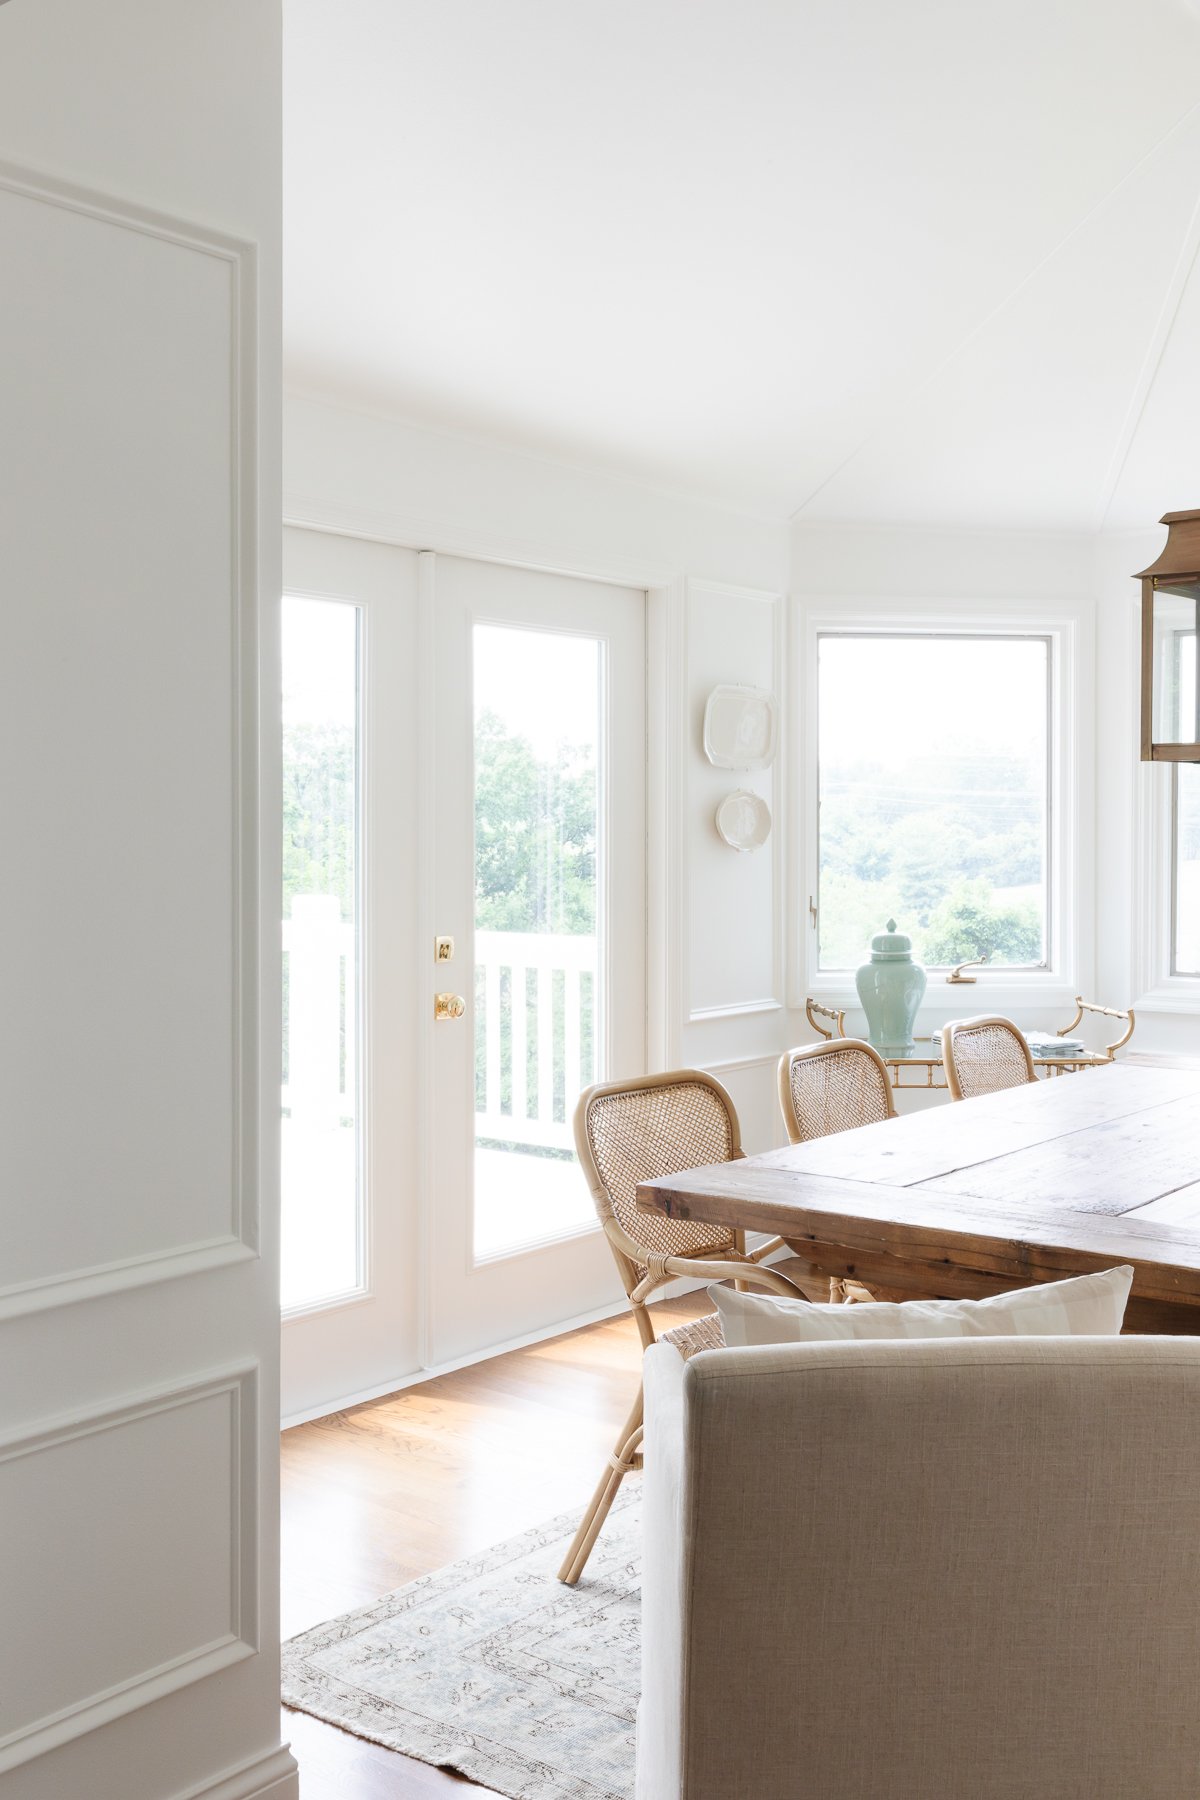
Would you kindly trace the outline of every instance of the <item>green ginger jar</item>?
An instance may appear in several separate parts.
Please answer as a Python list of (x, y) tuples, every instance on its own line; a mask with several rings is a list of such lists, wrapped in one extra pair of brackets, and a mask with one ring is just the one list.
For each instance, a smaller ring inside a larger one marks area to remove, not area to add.
[(925, 969), (913, 960), (911, 938), (896, 931), (896, 921), (890, 918), (885, 931), (871, 938), (871, 958), (856, 972), (856, 987), (861, 1005), (867, 1017), (869, 1042), (885, 1057), (911, 1056), (914, 1052), (913, 1028), (918, 1010), (926, 989), (927, 979)]

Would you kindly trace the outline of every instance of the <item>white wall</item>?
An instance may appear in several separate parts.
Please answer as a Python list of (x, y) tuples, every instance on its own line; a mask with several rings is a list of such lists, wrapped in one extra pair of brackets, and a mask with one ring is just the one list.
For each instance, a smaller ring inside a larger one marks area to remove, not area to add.
[[(20, 859), (0, 893), (1, 939), (9, 949), (0, 1058), (0, 1507), (5, 1669), (0, 1676), (0, 1790), (8, 1800), (282, 1800), (296, 1793), (294, 1762), (279, 1743), (277, 1624), (277, 920), (259, 942), (259, 892), (278, 892), (276, 614), (279, 583), (280, 21), (276, 0), (14, 0), (0, 9), (0, 572), (3, 843)], [(263, 712), (262, 841), (257, 726)]]
[(638, 483), (460, 436), (413, 427), (394, 420), (288, 394), (284, 399), (285, 520), (406, 544), (648, 585), (689, 571), (710, 579), (781, 590), (787, 573), (787, 535), (782, 523), (728, 511)]

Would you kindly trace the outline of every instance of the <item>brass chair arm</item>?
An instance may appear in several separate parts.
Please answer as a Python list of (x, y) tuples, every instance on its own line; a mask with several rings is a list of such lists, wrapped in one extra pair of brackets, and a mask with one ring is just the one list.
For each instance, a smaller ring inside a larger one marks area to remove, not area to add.
[[(805, 999), (806, 1016), (809, 1024), (819, 1037), (829, 1040), (835, 1037), (845, 1037), (845, 1012), (828, 1007), (810, 996)], [(821, 1023), (821, 1019), (829, 1020), (832, 1029), (828, 1029)]]
[(1073, 1020), (1059, 1031), (1058, 1035), (1067, 1036), (1082, 1022), (1085, 1012), (1109, 1018), (1126, 1021), (1126, 1029), (1120, 1037), (1104, 1047), (1102, 1053), (1107, 1060), (1113, 1060), (1116, 1052), (1130, 1041), (1134, 1032), (1136, 1021), (1133, 1009), (1113, 1009), (1083, 1000), (1081, 996), (1076, 996), (1077, 1011)]

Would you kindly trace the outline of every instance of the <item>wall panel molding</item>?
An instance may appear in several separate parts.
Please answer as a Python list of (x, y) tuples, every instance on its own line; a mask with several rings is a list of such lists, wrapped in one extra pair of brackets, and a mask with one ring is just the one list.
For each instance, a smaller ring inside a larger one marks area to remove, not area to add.
[(101, 1298), (133, 1288), (227, 1267), (255, 1258), (258, 1252), (237, 1235), (233, 1235), (104, 1265), (95, 1265), (63, 1276), (0, 1288), (0, 1321), (85, 1300)]
[[(258, 1365), (254, 1363), (206, 1372), (176, 1384), (148, 1388), (115, 1401), (46, 1419), (0, 1436), (0, 1484), (8, 1466), (147, 1421), (183, 1413), (206, 1402), (225, 1398), (228, 1403), (228, 1569), (224, 1628), (202, 1642), (149, 1665), (110, 1687), (84, 1694), (46, 1714), (13, 1726), (0, 1738), (0, 1773), (254, 1654), (258, 1648), (258, 1516), (257, 1501)], [(103, 1523), (92, 1515), (93, 1495), (85, 1491), (77, 1495), (81, 1530), (90, 1526), (97, 1561), (103, 1580)], [(176, 1478), (186, 1486), (189, 1472), (180, 1467)], [(50, 1475), (48, 1496), (55, 1485)]]
[[(258, 483), (257, 246), (187, 218), (155, 210), (0, 159), (0, 193), (121, 233), (157, 241), (200, 259), (206, 272), (218, 264), (227, 280), (230, 549), (229, 588), (229, 652), (235, 687), (230, 707), (231, 759), (233, 772), (229, 946), (234, 979), (229, 1104), (232, 1144), (227, 1232), (147, 1248), (138, 1253), (49, 1270), (30, 1279), (0, 1284), (0, 1320), (237, 1263), (257, 1254), (259, 1241), (258, 906), (259, 812), (257, 794), (258, 748)], [(180, 1216), (168, 1191), (155, 1215), (166, 1222)]]
[[(779, 729), (775, 759), (763, 771), (720, 771), (731, 787), (750, 786), (765, 777), (770, 791), (772, 827), (765, 851), (744, 854), (766, 855), (770, 863), (770, 989), (714, 1004), (695, 1005), (695, 973), (689, 921), (681, 991), (687, 997), (683, 1025), (707, 1024), (783, 1009), (785, 1002), (785, 912), (788, 805), (788, 673), (786, 659), (786, 596), (781, 592), (688, 577), (683, 627), (677, 651), (684, 673), (683, 711), (678, 751), (683, 763), (683, 809), (689, 814), (698, 769), (711, 770), (694, 735), (693, 709), (699, 697), (691, 693), (692, 673), (690, 638), (695, 602), (712, 597), (733, 606), (768, 607), (771, 616), (770, 687), (777, 705)], [(691, 892), (686, 844), (680, 886), (685, 895)]]

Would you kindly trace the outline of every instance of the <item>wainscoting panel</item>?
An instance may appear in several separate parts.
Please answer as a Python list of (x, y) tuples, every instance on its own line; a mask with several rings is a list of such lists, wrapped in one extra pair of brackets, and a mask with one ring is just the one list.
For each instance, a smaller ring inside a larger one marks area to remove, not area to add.
[[(703, 719), (708, 694), (720, 683), (765, 689), (775, 696), (781, 730), (784, 718), (782, 635), (783, 610), (779, 595), (690, 580), (687, 585), (687, 878), (684, 890), (690, 895), (688, 1021), (692, 1025), (779, 1010), (783, 998), (780, 902), (782, 863), (782, 744), (771, 767), (757, 771), (722, 770), (709, 763), (703, 749)], [(720, 838), (713, 818), (720, 800), (737, 789), (760, 795), (770, 809), (773, 824), (766, 844), (754, 852), (734, 850)]]
[(738, 1112), (744, 1150), (750, 1155), (784, 1146), (788, 1142), (778, 1098), (777, 1073), (779, 1057), (773, 1053), (762, 1057), (753, 1056), (706, 1063), (705, 1067), (728, 1089)]
[[(245, 1368), (131, 1400), (0, 1443), (0, 1589), (5, 1597), (6, 1674), (0, 1692), (0, 1770), (253, 1653), (257, 1642), (256, 1534), (250, 1493), (242, 1485), (255, 1463), (256, 1371)], [(55, 1544), (55, 1581), (48, 1585), (45, 1566), (28, 1555), (37, 1540)]]
[[(243, 1167), (254, 1152), (255, 1068), (240, 1055), (255, 992), (252, 896), (241, 879), (255, 819), (233, 802), (254, 738), (253, 633), (253, 250), (232, 241), (0, 166), (0, 230), (6, 266), (23, 274), (0, 291), (0, 390), (4, 395), (0, 495), (15, 527), (5, 535), (5, 654), (0, 660), (0, 765), (5, 771), (5, 840), (13, 856), (0, 908), (8, 957), (0, 1057), (5, 1126), (0, 1142), (0, 1317), (92, 1274), (144, 1281), (146, 1259), (206, 1258), (256, 1241), (256, 1220), (244, 1216)], [(47, 492), (58, 495), (58, 529), (45, 528)]]

